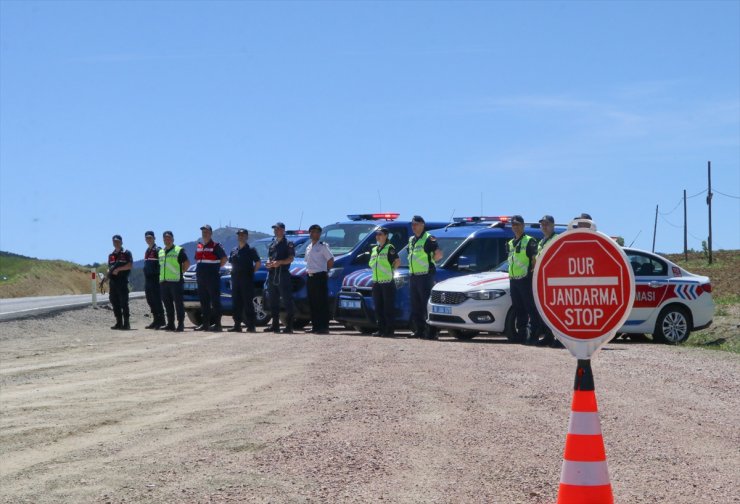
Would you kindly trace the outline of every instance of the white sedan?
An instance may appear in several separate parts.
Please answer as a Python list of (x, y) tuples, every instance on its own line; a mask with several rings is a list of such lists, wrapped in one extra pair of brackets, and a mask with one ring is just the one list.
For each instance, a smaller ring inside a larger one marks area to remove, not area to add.
[[(708, 327), (712, 322), (714, 311), (710, 278), (692, 274), (663, 257), (641, 250), (625, 248), (625, 252), (634, 270), (636, 292), (635, 301), (628, 319), (618, 332), (630, 334), (652, 333), (654, 340), (673, 344), (682, 343), (688, 338), (691, 332)], [(505, 263), (494, 271), (452, 278), (434, 285), (428, 304), (428, 324), (445, 329), (458, 339), (469, 339), (481, 332), (504, 333), (510, 340), (514, 340), (514, 320), (509, 291), (509, 281)]]

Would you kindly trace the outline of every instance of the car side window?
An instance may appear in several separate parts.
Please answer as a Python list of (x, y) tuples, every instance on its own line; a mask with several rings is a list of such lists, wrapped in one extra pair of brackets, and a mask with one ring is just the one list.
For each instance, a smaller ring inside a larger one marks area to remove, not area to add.
[(398, 252), (405, 247), (408, 243), (408, 236), (407, 231), (401, 228), (390, 232), (389, 235), (389, 239), (391, 243)]
[(481, 272), (493, 270), (506, 256), (505, 251), (505, 239), (497, 238), (482, 238), (469, 241), (458, 257), (465, 256), (465, 261), (471, 271), (477, 272)]
[(666, 263), (648, 255), (632, 252), (627, 255), (635, 276), (666, 276), (667, 272), (667, 265)]

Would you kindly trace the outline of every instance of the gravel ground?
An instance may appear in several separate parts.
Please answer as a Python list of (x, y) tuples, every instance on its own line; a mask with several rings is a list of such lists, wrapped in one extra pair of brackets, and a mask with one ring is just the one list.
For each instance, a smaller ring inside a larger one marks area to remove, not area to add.
[[(0, 498), (2, 502), (169, 502), (252, 502), (547, 503), (556, 499), (576, 361), (566, 351), (510, 345), (497, 336), (461, 342), (444, 337), (438, 342), (366, 337), (337, 331), (328, 336), (305, 335), (168, 333), (147, 331), (144, 301), (134, 301), (133, 332), (109, 331), (113, 316), (109, 310), (81, 309), (54, 316), (0, 324)], [(740, 359), (737, 354), (632, 342), (609, 344), (592, 362), (614, 496), (619, 503), (740, 503)]]

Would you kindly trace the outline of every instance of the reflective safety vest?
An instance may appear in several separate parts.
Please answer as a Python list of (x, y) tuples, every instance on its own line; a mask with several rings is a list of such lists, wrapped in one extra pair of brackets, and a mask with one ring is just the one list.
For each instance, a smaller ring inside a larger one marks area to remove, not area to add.
[(508, 270), (510, 278), (515, 279), (525, 278), (529, 272), (530, 266), (530, 259), (527, 255), (526, 251), (529, 241), (533, 239), (533, 238), (527, 235), (523, 235), (518, 246), (514, 245), (515, 239), (510, 240), (508, 243)]
[(372, 269), (372, 279), (374, 283), (387, 283), (393, 281), (393, 275), (392, 266), (388, 259), (388, 252), (394, 245), (387, 243), (381, 248), (378, 244), (373, 248), (368, 266)]
[(408, 252), (409, 270), (412, 275), (425, 274), (429, 272), (431, 259), (424, 249), (425, 243), (430, 237), (429, 232), (424, 232), (417, 240), (415, 236), (409, 238)]
[(554, 240), (558, 235), (554, 233), (549, 237), (551, 238), (547, 238), (543, 237), (538, 243), (538, 256), (540, 255), (543, 249), (548, 242)]
[(171, 249), (167, 250), (164, 248), (159, 249), (160, 282), (167, 281), (173, 281), (178, 282), (182, 279), (181, 264), (177, 261), (182, 247), (174, 245)]
[(212, 240), (205, 244), (199, 243), (196, 250), (195, 254), (195, 258), (197, 263), (213, 264), (220, 264), (220, 260), (216, 254), (215, 249), (218, 244)]

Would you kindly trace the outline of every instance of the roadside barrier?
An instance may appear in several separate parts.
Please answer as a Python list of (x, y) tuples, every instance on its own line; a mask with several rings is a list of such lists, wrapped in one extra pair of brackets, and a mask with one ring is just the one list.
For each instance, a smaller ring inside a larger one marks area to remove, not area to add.
[(573, 396), (557, 503), (562, 504), (613, 504), (614, 500), (609, 476), (594, 387), (594, 382), (589, 360), (578, 359)]

